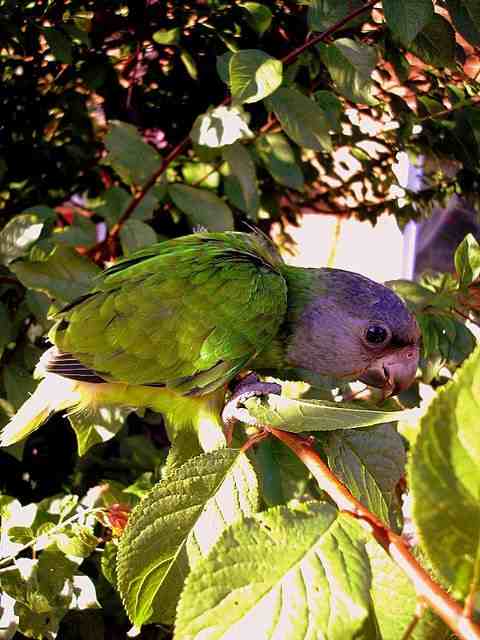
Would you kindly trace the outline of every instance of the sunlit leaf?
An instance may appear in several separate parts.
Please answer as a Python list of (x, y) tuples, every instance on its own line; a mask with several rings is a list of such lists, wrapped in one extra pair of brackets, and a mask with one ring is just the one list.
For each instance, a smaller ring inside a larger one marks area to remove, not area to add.
[(436, 571), (453, 586), (458, 596), (465, 596), (468, 592), (480, 538), (480, 507), (478, 499), (480, 492), (480, 470), (477, 463), (480, 452), (479, 408), (478, 399), (480, 395), (480, 347), (475, 351), (455, 375), (453, 380), (439, 390), (421, 421), (421, 430), (416, 440), (409, 464), (409, 481), (413, 502), (413, 517), (422, 545)]
[(204, 114), (197, 117), (190, 133), (193, 141), (197, 144), (212, 148), (220, 147), (232, 144), (238, 140), (253, 138), (253, 134), (248, 126), (249, 116), (240, 106), (221, 106), (209, 110)]
[(480, 277), (480, 246), (474, 236), (470, 232), (464, 239), (457, 248), (455, 254), (455, 268), (461, 286), (467, 286)]
[(369, 426), (401, 419), (408, 412), (400, 411), (388, 411), (365, 409), (357, 406), (320, 400), (297, 400), (271, 394), (267, 396), (251, 398), (244, 401), (249, 413), (261, 424), (267, 424), (276, 428), (294, 432), (309, 431), (330, 431), (338, 429), (349, 429)]
[(44, 221), (35, 214), (22, 214), (12, 218), (3, 228), (0, 232), (0, 259), (3, 264), (7, 265), (14, 260), (20, 257), (27, 255), (29, 249), (39, 238), (44, 227)]
[(171, 622), (174, 617), (177, 601), (190, 565), (197, 563), (213, 546), (225, 527), (239, 519), (243, 515), (249, 515), (256, 511), (258, 498), (256, 478), (245, 455), (236, 450), (225, 449), (202, 455), (192, 459), (177, 469), (169, 473), (165, 479), (158, 483), (131, 514), (127, 528), (120, 540), (117, 565), (118, 587), (129, 616), (133, 623), (139, 626), (147, 622)]
[(280, 85), (282, 81), (282, 62), (259, 50), (251, 49), (246, 49), (233, 54), (229, 61), (229, 84), (233, 100), (242, 103), (251, 103), (259, 101), (273, 93)]
[(359, 524), (347, 515), (338, 513), (330, 504), (310, 504), (300, 510), (278, 507), (244, 520), (226, 530), (209, 555), (197, 564), (187, 579), (178, 608), (174, 639), (179, 640), (198, 640), (204, 637), (214, 640), (228, 637), (245, 638), (252, 634), (252, 628), (258, 637), (267, 640), (277, 637), (280, 628), (282, 637), (291, 640), (327, 637), (332, 640), (351, 640), (362, 637), (377, 640), (379, 636), (371, 614), (372, 606), (369, 592), (371, 575), (364, 546), (364, 534)]

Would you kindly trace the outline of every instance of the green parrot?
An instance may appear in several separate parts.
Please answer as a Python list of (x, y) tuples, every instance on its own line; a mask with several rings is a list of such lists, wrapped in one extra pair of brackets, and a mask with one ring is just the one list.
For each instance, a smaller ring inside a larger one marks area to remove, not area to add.
[(385, 395), (395, 394), (411, 385), (418, 365), (420, 332), (414, 318), (394, 292), (360, 275), (337, 269), (312, 269), (286, 266), (268, 238), (260, 233), (223, 232), (213, 233), (203, 232), (155, 244), (118, 261), (95, 280), (91, 291), (61, 309), (48, 336), (54, 346), (47, 350), (37, 366), (37, 376), (43, 378), (33, 394), (2, 431), (0, 444), (7, 447), (37, 429), (54, 411), (89, 411), (105, 406), (148, 408), (163, 414), (171, 441), (183, 435), (196, 439), (203, 451), (222, 445), (222, 412), (228, 383), (242, 370), (273, 373), (285, 378), (309, 379), (314, 374), (347, 381), (357, 379), (384, 389)]

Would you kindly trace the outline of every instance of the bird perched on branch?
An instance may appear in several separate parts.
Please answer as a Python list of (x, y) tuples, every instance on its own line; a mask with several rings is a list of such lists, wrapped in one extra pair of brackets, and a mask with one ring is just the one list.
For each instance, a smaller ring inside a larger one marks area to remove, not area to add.
[(204, 232), (152, 245), (117, 262), (94, 281), (91, 291), (60, 310), (49, 336), (54, 346), (45, 353), (36, 369), (42, 379), (36, 390), (2, 431), (1, 444), (7, 447), (37, 429), (53, 412), (61, 410), (77, 411), (112, 405), (150, 408), (164, 415), (171, 440), (185, 433), (208, 441), (212, 426), (220, 429), (227, 384), (242, 370), (277, 372), (280, 377), (307, 379), (312, 373), (344, 380), (358, 379), (384, 390), (385, 397), (407, 388), (414, 379), (419, 357), (419, 329), (414, 318), (394, 292), (358, 274), (336, 269), (307, 269), (285, 265), (269, 240), (260, 234)]

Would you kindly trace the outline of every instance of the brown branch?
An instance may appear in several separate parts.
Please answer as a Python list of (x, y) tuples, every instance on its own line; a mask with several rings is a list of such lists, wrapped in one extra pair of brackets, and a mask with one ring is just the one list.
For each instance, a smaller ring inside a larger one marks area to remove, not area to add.
[[(188, 135), (175, 146), (164, 159), (158, 169), (152, 174), (141, 188), (134, 196), (127, 207), (111, 230), (106, 240), (102, 244), (115, 242), (123, 225), (141, 202), (148, 192), (155, 184), (157, 180), (166, 170), (172, 161), (176, 159), (190, 144), (190, 136)], [(285, 56), (282, 60), (284, 65), (288, 65), (295, 61), (301, 53), (312, 46), (327, 39), (336, 31), (344, 26), (353, 19), (372, 8), (378, 0), (374, 0), (353, 11), (333, 25), (328, 29), (320, 34), (309, 39), (302, 45)], [(223, 106), (230, 104), (232, 97), (226, 97), (220, 105)], [(99, 246), (95, 246), (91, 251), (92, 255), (98, 250)]]
[(436, 583), (414, 557), (403, 539), (393, 532), (355, 498), (330, 470), (310, 444), (298, 435), (266, 426), (269, 432), (290, 448), (312, 473), (320, 488), (328, 494), (341, 511), (345, 511), (361, 522), (371, 533), (376, 540), (389, 554), (392, 559), (405, 573), (414, 587), (417, 594), (449, 627), (461, 640), (480, 640), (480, 626), (467, 617), (459, 604)]

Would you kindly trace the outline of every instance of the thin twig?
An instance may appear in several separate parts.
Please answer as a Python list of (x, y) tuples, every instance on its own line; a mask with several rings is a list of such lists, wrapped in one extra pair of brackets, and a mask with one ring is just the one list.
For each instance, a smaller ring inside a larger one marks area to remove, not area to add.
[[(131, 215), (144, 198), (148, 192), (155, 184), (158, 179), (166, 170), (173, 160), (175, 160), (189, 145), (191, 140), (189, 134), (176, 145), (164, 159), (159, 167), (148, 179), (137, 193), (133, 197), (115, 225), (112, 228), (106, 240), (102, 244), (115, 241), (123, 225)], [(325, 31), (309, 39), (305, 43), (288, 54), (282, 60), (283, 65), (288, 65), (295, 61), (304, 51), (314, 45), (327, 39), (336, 31), (344, 26), (353, 19), (373, 8), (378, 0), (374, 0), (353, 11), (333, 25)], [(222, 101), (221, 105), (225, 106), (231, 103), (231, 97), (229, 96)], [(97, 246), (92, 249), (93, 253), (99, 247)]]
[(392, 559), (405, 573), (411, 582), (417, 594), (449, 627), (461, 640), (480, 640), (480, 626), (467, 617), (459, 604), (436, 583), (414, 557), (403, 539), (392, 531), (354, 497), (329, 469), (315, 450), (301, 436), (269, 427), (268, 431), (291, 449), (306, 466), (315, 478), (320, 488), (325, 491), (341, 510), (348, 513), (361, 522), (371, 533), (376, 540), (389, 554)]
[(452, 106), (450, 108), (435, 112), (423, 117), (418, 120), (418, 123), (421, 123), (425, 121), (446, 116), (447, 116), (459, 109), (477, 104), (480, 102), (480, 97), (474, 96), (468, 99), (460, 101)]

